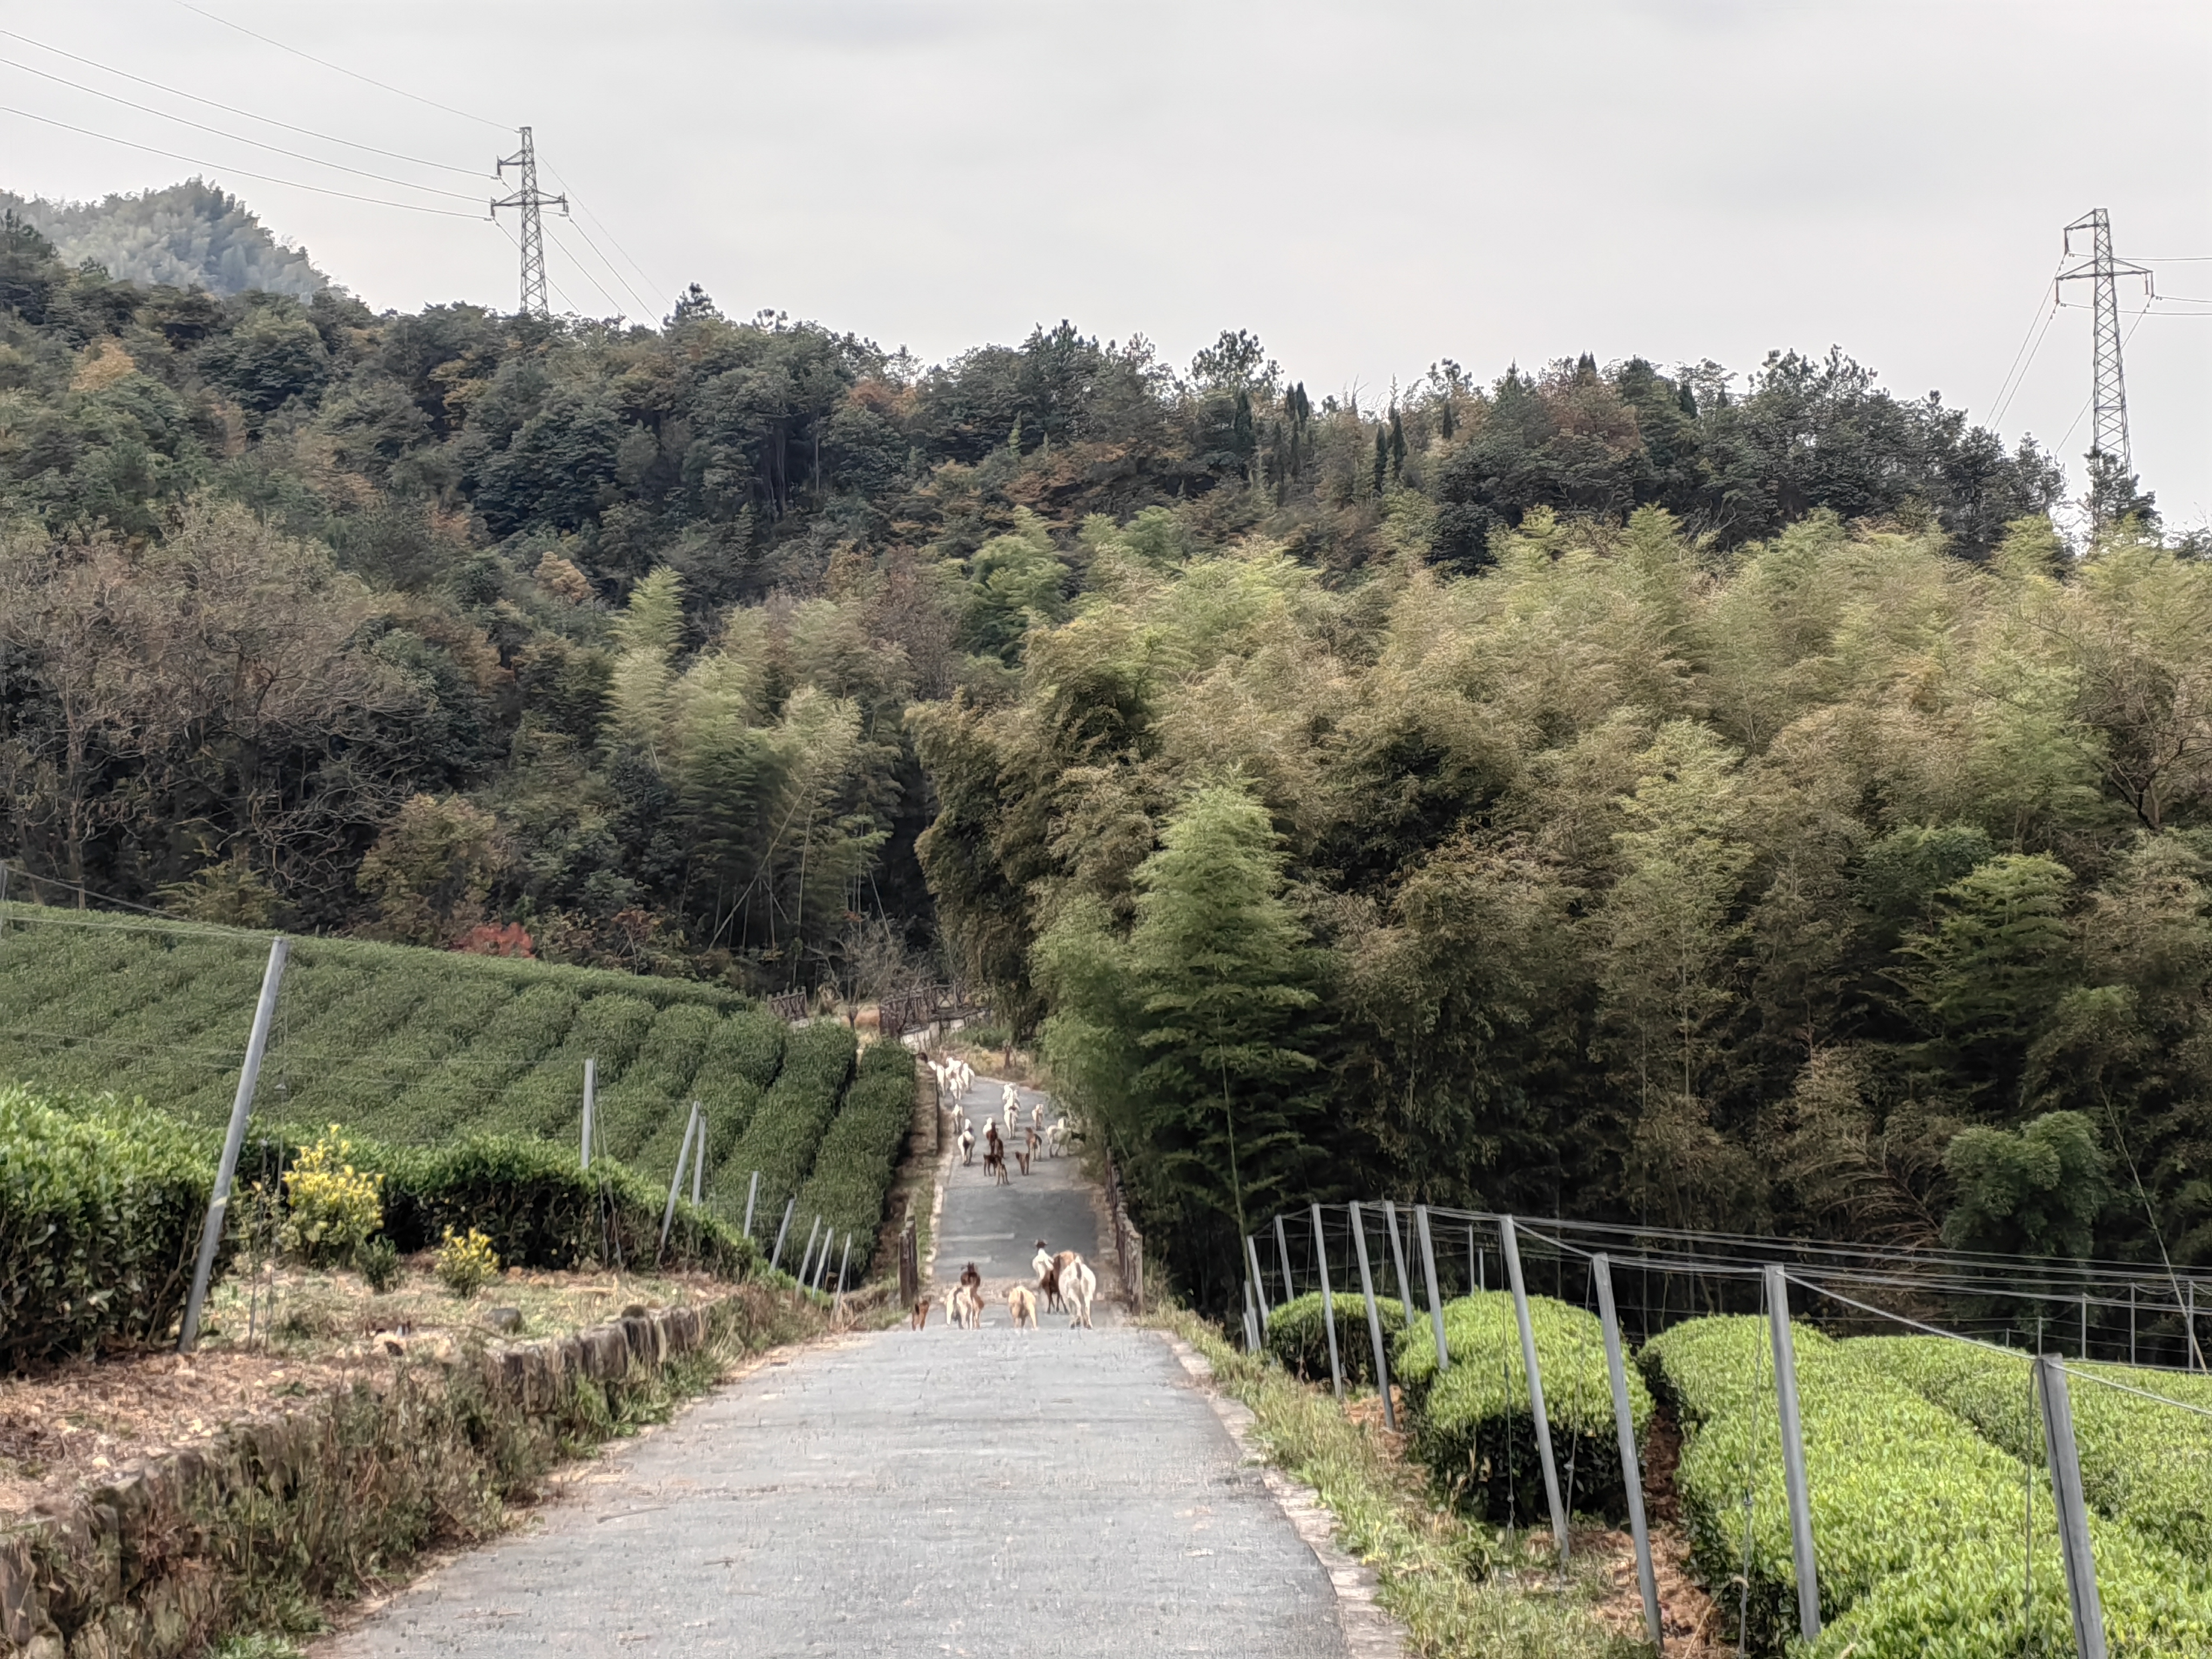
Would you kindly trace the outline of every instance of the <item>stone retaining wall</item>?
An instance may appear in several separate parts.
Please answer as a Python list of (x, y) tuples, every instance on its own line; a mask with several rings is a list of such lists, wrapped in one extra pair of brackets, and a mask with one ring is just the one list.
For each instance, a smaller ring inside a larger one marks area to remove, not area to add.
[[(278, 1498), (295, 1488), (305, 1462), (316, 1455), (330, 1425), (325, 1412), (303, 1412), (230, 1424), (211, 1448), (174, 1452), (122, 1470), (106, 1483), (0, 1522), (0, 1655), (40, 1659), (173, 1659), (203, 1641), (220, 1614), (223, 1589), (208, 1557), (222, 1541), (210, 1534), (261, 1497)], [(580, 1381), (611, 1384), (708, 1345), (723, 1303), (633, 1314), (578, 1334), (523, 1342), (488, 1344), (477, 1360), (489, 1404), (525, 1419), (546, 1416), (565, 1403)]]

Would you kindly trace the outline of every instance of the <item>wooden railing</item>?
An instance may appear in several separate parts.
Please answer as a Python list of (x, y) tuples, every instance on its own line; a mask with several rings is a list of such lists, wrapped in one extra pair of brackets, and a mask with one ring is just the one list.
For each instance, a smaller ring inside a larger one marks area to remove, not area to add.
[(1119, 1173), (1109, 1152), (1105, 1164), (1105, 1188), (1114, 1243), (1124, 1297), (1131, 1311), (1140, 1316), (1144, 1313), (1143, 1236), (1129, 1219)]
[(972, 995), (963, 982), (955, 981), (916, 988), (884, 996), (878, 1004), (878, 1028), (886, 1036), (898, 1036), (951, 1019), (969, 1018), (983, 1012), (987, 1005), (979, 996)]

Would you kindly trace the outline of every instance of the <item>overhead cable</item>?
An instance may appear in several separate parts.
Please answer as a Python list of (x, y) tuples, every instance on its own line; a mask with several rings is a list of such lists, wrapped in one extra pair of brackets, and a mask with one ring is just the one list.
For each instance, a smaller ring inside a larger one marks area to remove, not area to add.
[(183, 90), (62, 49), (13, 31), (0, 28), (0, 35), (167, 94), (317, 139), (419, 166), (441, 169), (471, 177), (483, 177), (481, 167), (469, 167), (392, 150), (310, 129)]
[(483, 215), (370, 196), (253, 172), (124, 138), (10, 106), (0, 105), (0, 113), (11, 114), (73, 132), (227, 174), (359, 202), (442, 216), (481, 219)]
[(246, 143), (273, 153), (380, 182), (472, 203), (483, 198), (340, 163), (175, 115), (137, 101), (98, 89), (9, 58), (0, 58), (0, 64), (91, 95), (231, 141)]

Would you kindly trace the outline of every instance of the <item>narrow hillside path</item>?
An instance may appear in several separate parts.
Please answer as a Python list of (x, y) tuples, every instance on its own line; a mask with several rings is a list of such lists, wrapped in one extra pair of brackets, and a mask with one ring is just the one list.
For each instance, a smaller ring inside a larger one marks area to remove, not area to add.
[[(1032, 1659), (1205, 1654), (1224, 1659), (1345, 1659), (1349, 1653), (1332, 1578), (1163, 1336), (1130, 1325), (1076, 1331), (1053, 1317), (1037, 1332), (1008, 1328), (1002, 1295), (985, 1330), (899, 1329), (836, 1340), (760, 1368), (635, 1443), (617, 1447), (530, 1530), (453, 1560), (353, 1630), (316, 1645), (317, 1659), (386, 1659), (386, 1656), (637, 1655), (852, 1656), (852, 1659)], [(997, 1188), (956, 1162), (943, 1208), (939, 1276), (950, 1280), (969, 1258), (997, 1284), (1026, 1274), (1036, 1237), (1095, 1246), (1095, 1210), (1073, 1158), (1040, 1162), (1039, 1174)]]

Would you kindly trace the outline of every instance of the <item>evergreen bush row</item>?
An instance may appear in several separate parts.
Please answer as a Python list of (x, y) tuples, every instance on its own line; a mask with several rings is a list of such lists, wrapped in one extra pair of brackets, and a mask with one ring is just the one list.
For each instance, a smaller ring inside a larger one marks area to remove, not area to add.
[[(1794, 1337), (1824, 1632), (1813, 1654), (1823, 1659), (1960, 1659), (2070, 1650), (2072, 1639), (2047, 1475), (1982, 1438), (1967, 1421), (1899, 1381), (1875, 1344), (1837, 1341), (1801, 1326)], [(1778, 1652), (1796, 1626), (1795, 1579), (1766, 1321), (1752, 1316), (1694, 1319), (1656, 1338), (1641, 1356), (1656, 1389), (1674, 1405), (1686, 1437), (1676, 1481), (1694, 1557), (1709, 1585), (1729, 1586), (1742, 1576), (1751, 1642), (1759, 1651)], [(2174, 1550), (2115, 1522), (2092, 1522), (2099, 1578), (2113, 1652), (2161, 1657), (2212, 1652), (2212, 1596), (2201, 1571)]]
[[(755, 1229), (757, 1236), (771, 1239), (787, 1201), (798, 1194), (811, 1168), (823, 1138), (833, 1121), (854, 1064), (856, 1043), (853, 1032), (841, 1024), (821, 1022), (792, 1030), (786, 1040), (781, 1065), (774, 1084), (767, 1090), (726, 1162), (724, 1186), (741, 1190), (757, 1170), (760, 1178)], [(794, 1266), (803, 1248), (803, 1231), (799, 1240), (787, 1243), (784, 1267)], [(794, 1226), (804, 1230), (811, 1218), (794, 1212)]]
[(861, 1054), (854, 1079), (817, 1153), (812, 1173), (801, 1191), (794, 1218), (818, 1214), (835, 1237), (851, 1236), (855, 1251), (854, 1273), (863, 1272), (872, 1254), (887, 1194), (913, 1122), (915, 1102), (915, 1062), (912, 1054), (896, 1041), (874, 1043)]
[(176, 1324), (188, 1294), (218, 1150), (207, 1135), (146, 1109), (104, 1101), (73, 1110), (37, 1097), (19, 1085), (0, 1084), (0, 1368), (11, 1369), (58, 1356), (162, 1340)]
[[(1394, 1344), (1391, 1364), (1407, 1398), (1413, 1448), (1440, 1482), (1479, 1516), (1526, 1524), (1545, 1518), (1546, 1498), (1513, 1299), (1508, 1292), (1493, 1291), (1454, 1299), (1443, 1308), (1449, 1368), (1439, 1373), (1432, 1325), (1417, 1316)], [(1528, 1304), (1557, 1472), (1567, 1508), (1625, 1516), (1626, 1489), (1600, 1322), (1588, 1310), (1547, 1297), (1531, 1296)], [(1640, 1444), (1649, 1424), (1653, 1401), (1640, 1376), (1629, 1376), (1632, 1419)]]

